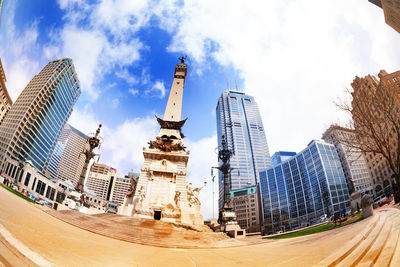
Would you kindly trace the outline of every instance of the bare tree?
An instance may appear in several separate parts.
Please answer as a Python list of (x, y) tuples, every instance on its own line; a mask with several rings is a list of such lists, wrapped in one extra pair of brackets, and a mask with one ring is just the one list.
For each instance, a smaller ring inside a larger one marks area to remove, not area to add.
[(382, 155), (386, 160), (393, 174), (395, 195), (395, 201), (400, 202), (400, 115), (400, 71), (387, 75), (387, 73), (381, 71), (380, 75), (381, 79), (379, 83), (374, 77), (368, 76), (365, 78), (356, 77), (352, 85), (354, 89), (352, 93), (348, 88), (346, 91), (347, 98), (343, 99), (336, 103), (339, 108), (351, 115), (352, 119), (347, 127), (354, 129), (354, 135), (344, 135), (341, 141), (351, 148), (367, 153), (372, 153)]

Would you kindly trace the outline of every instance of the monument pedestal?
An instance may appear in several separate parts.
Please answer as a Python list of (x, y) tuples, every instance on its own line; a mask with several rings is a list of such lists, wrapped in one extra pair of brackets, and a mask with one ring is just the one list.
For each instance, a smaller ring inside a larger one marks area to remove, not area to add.
[(221, 231), (227, 233), (230, 237), (235, 238), (244, 238), (246, 235), (246, 231), (245, 229), (241, 229), (236, 220), (236, 215), (232, 208), (227, 205), (221, 213), (220, 215), (221, 217)]
[(120, 214), (131, 216), (133, 215), (138, 217), (187, 224), (203, 224), (203, 218), (200, 212), (200, 203), (197, 198), (193, 193), (194, 189), (187, 182), (186, 174), (187, 172), (187, 164), (189, 153), (184, 151), (178, 151), (164, 152), (154, 148), (144, 148), (143, 152), (145, 160), (139, 177), (137, 182), (136, 191), (131, 204), (120, 207)]
[(130, 205), (123, 206), (119, 206), (118, 209), (117, 214), (120, 215), (132, 216), (134, 213), (134, 205), (132, 204), (128, 204)]
[(245, 229), (241, 229), (239, 225), (238, 225), (236, 221), (232, 221), (225, 224), (224, 229), (225, 227), (224, 232), (228, 234), (230, 237), (235, 238), (242, 238), (246, 237), (246, 231)]

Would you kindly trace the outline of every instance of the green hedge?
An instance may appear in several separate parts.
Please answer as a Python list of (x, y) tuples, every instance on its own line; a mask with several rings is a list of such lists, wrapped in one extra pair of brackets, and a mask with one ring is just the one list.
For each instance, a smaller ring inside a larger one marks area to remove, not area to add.
[(15, 190), (10, 187), (4, 185), (0, 183), (0, 186), (16, 195), (30, 202), (37, 204), (40, 204), (38, 203), (21, 193)]

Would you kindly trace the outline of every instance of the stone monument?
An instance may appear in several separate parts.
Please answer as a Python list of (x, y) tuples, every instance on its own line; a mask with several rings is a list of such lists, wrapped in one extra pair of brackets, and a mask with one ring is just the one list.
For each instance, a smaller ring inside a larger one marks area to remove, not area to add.
[(361, 196), (362, 198), (361, 192), (353, 192), (350, 196), (350, 206), (353, 214), (359, 212), (361, 208)]
[(183, 135), (181, 129), (187, 119), (181, 120), (182, 97), (185, 79), (187, 72), (187, 66), (185, 63), (185, 57), (180, 57), (181, 62), (176, 65), (175, 69), (174, 78), (163, 119), (156, 117), (161, 129), (155, 140), (149, 142), (148, 148), (143, 147), (144, 162), (138, 179), (131, 186), (132, 190), (129, 190), (124, 202), (124, 205), (118, 208), (118, 214), (173, 222), (185, 224), (196, 225), (203, 224), (203, 217), (200, 213), (200, 203), (198, 195), (202, 187), (194, 188), (191, 184), (187, 182), (187, 166), (189, 154), (182, 142)]
[(361, 206), (363, 213), (363, 218), (365, 218), (369, 217), (373, 215), (373, 202), (371, 196), (367, 194), (365, 194), (361, 199)]

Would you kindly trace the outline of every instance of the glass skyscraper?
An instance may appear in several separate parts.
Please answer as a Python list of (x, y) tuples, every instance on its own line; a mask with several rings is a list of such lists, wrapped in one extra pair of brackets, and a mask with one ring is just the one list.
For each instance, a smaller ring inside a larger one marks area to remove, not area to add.
[[(259, 183), (259, 172), (272, 166), (272, 165), (264, 129), (258, 107), (253, 97), (245, 94), (244, 92), (228, 90), (230, 91), (224, 91), (218, 101), (216, 109), (217, 123), (218, 144), (221, 148), (222, 137), (224, 134), (228, 147), (233, 153), (230, 163), (233, 170), (230, 175), (230, 182), (231, 180), (230, 190), (238, 189), (255, 185)], [(223, 181), (219, 178), (219, 209), (221, 209), (223, 204), (223, 189), (224, 191)], [(222, 178), (222, 172), (218, 175)]]
[(306, 148), (295, 156), (267, 170), (260, 173), (261, 190), (264, 224), (263, 229), (265, 233), (274, 233), (280, 231), (286, 231), (318, 222), (318, 220), (322, 215), (327, 214), (331, 215), (335, 212), (340, 211), (345, 211), (349, 205), (349, 194), (342, 166), (337, 153), (335, 146), (321, 141), (312, 141)]
[(20, 162), (30, 160), (35, 167), (43, 173), (47, 173), (49, 162), (61, 132), (71, 113), (74, 105), (81, 92), (79, 83), (76, 72), (71, 59), (66, 58), (52, 61), (45, 66), (40, 73), (34, 76), (19, 96), (6, 115), (0, 127), (0, 157), (4, 169), (6, 157), (9, 157)]
[(283, 161), (284, 161), (296, 155), (296, 153), (294, 152), (282, 151), (278, 151), (273, 154), (271, 158), (272, 160), (273, 165), (277, 165)]

